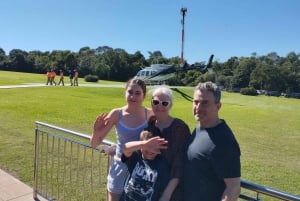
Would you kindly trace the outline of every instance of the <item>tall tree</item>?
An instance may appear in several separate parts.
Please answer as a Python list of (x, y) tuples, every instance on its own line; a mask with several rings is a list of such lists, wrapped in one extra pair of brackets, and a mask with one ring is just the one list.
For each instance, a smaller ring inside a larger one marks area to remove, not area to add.
[(251, 58), (241, 58), (239, 63), (235, 70), (234, 71), (234, 75), (232, 78), (232, 87), (235, 88), (244, 88), (249, 86), (250, 78), (250, 76), (252, 72), (256, 67), (256, 63), (255, 59)]
[(19, 49), (14, 49), (10, 51), (9, 56), (10, 62), (9, 66), (9, 70), (14, 71), (24, 72), (28, 72), (29, 68), (28, 62), (27, 61), (27, 57), (28, 53)]
[(0, 69), (3, 70), (8, 70), (8, 57), (7, 57), (5, 52), (1, 47), (0, 49)]
[[(85, 74), (90, 74), (93, 70), (91, 69), (95, 68), (97, 59), (96, 57), (95, 50), (88, 47), (84, 47), (79, 50), (78, 56), (76, 59), (76, 63), (73, 62), (72, 65), (74, 65), (69, 67), (75, 69), (78, 69), (80, 73), (80, 74), (87, 75)], [(73, 56), (74, 58), (74, 55)]]

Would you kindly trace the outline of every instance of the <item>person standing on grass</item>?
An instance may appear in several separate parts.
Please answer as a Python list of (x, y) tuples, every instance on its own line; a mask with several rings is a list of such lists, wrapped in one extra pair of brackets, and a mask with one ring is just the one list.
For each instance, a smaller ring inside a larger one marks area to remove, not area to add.
[(56, 75), (55, 71), (52, 69), (51, 68), (50, 77), (50, 84), (53, 85), (53, 84), (56, 85), (55, 79)]
[(148, 126), (148, 120), (153, 114), (151, 109), (145, 108), (142, 104), (146, 96), (146, 86), (143, 80), (137, 79), (130, 79), (127, 83), (125, 89), (125, 97), (127, 104), (122, 107), (112, 109), (108, 114), (104, 113), (99, 115), (94, 123), (94, 127), (91, 139), (91, 146), (94, 148), (101, 144), (104, 139), (113, 127), (116, 127), (117, 143), (114, 148), (109, 148), (104, 150), (106, 154), (113, 156), (113, 160), (110, 166), (107, 179), (108, 199), (110, 201), (119, 201), (121, 195), (124, 189), (124, 183), (128, 170), (125, 164), (121, 162), (122, 149), (125, 143), (132, 141), (139, 141), (139, 136), (141, 131)]
[(162, 144), (168, 143), (165, 140), (159, 137), (160, 133), (159, 129), (155, 127), (147, 127), (140, 135), (140, 141), (132, 141), (125, 144), (123, 148), (123, 153), (121, 158), (123, 162), (127, 165), (129, 172), (125, 184), (124, 191), (121, 197), (120, 201), (133, 201), (137, 200), (158, 201), (162, 194), (169, 180), (169, 167), (168, 163), (164, 157), (157, 153), (149, 152), (143, 148), (143, 144), (147, 141), (151, 141), (155, 137), (160, 139)]
[(70, 86), (73, 86), (73, 73), (70, 69), (69, 72), (69, 76), (70, 82)]
[(59, 79), (58, 85), (62, 84), (63, 87), (64, 85), (64, 74), (62, 70), (60, 70), (60, 76), (59, 74), (60, 78), (60, 81)]
[(46, 75), (47, 78), (46, 85), (51, 84), (51, 74), (50, 70), (47, 70)]
[(185, 201), (194, 201), (198, 200), (205, 201), (236, 201), (240, 194), (240, 178), (241, 174), (240, 153), (239, 145), (230, 128), (224, 120), (219, 118), (218, 113), (221, 107), (221, 90), (217, 85), (211, 82), (206, 82), (204, 83), (200, 83), (195, 87), (193, 101), (193, 112), (195, 119), (199, 122), (187, 144), (184, 163), (184, 175), (183, 179), (184, 183), (184, 193)]
[(75, 68), (74, 73), (74, 86), (78, 86), (78, 78), (79, 74), (77, 70)]

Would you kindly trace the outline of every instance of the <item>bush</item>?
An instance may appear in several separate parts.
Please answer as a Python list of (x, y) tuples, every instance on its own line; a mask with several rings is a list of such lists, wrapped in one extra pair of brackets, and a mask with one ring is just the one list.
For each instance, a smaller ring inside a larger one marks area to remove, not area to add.
[(243, 95), (247, 95), (254, 96), (258, 95), (257, 90), (252, 87), (248, 87), (250, 88), (242, 88), (240, 91), (241, 94)]
[(268, 96), (274, 96), (278, 97), (282, 95), (281, 94), (279, 91), (265, 91), (265, 95)]
[(99, 79), (97, 75), (93, 75), (89, 74), (90, 75), (86, 75), (84, 78), (85, 81), (88, 82), (98, 82)]
[(183, 86), (186, 85), (182, 82), (183, 81), (177, 78), (179, 77), (174, 77), (172, 78), (171, 78), (167, 80), (167, 84), (170, 86)]

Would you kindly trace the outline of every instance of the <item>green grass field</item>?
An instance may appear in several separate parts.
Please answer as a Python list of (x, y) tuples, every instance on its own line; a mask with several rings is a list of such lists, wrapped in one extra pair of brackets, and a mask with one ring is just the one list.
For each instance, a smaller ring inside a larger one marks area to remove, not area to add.
[[(24, 88), (0, 89), (0, 167), (32, 186), (33, 178), (34, 136), (35, 121), (39, 121), (87, 134), (91, 133), (93, 123), (98, 113), (107, 112), (112, 108), (125, 105), (124, 96), (124, 89), (120, 88), (96, 87), (84, 87), (79, 85), (86, 82), (80, 78), (78, 87), (61, 87), (55, 86)], [(224, 92), (222, 96), (222, 106), (220, 115), (232, 128), (240, 145), (242, 153), (242, 179), (284, 191), (296, 195), (300, 195), (300, 118), (300, 100), (277, 97), (258, 96), (254, 97)], [(189, 98), (193, 92), (193, 88), (185, 87), (178, 87), (174, 92), (175, 101), (171, 114), (184, 120), (192, 130), (196, 124), (192, 114), (192, 104)], [(0, 86), (28, 83), (45, 83), (46, 77), (40, 74), (19, 73), (0, 71)], [(148, 96), (144, 105), (149, 108), (150, 104)], [(115, 137), (112, 131), (108, 138), (114, 141)], [(113, 83), (99, 80), (100, 84), (111, 84)], [(64, 81), (68, 82), (67, 76)]]

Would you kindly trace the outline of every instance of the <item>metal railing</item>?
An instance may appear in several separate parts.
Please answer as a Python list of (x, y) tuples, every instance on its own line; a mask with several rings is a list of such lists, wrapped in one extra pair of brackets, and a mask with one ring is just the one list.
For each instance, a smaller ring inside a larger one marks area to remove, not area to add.
[[(90, 136), (44, 123), (36, 121), (35, 136), (34, 172), (33, 196), (35, 200), (38, 200), (38, 195), (43, 197), (48, 200), (59, 200), (57, 201), (72, 200), (103, 201), (107, 200), (106, 179), (111, 158), (103, 154), (100, 149), (93, 149), (90, 145)], [(275, 198), (279, 200), (300, 201), (300, 197), (243, 180), (241, 182), (242, 192), (240, 196), (240, 200), (257, 201), (263, 200), (262, 197)], [(114, 143), (104, 140), (103, 144), (107, 145), (111, 145)]]
[[(243, 192), (242, 192), (240, 196), (241, 199), (251, 201), (260, 201), (264, 200), (263, 197), (270, 197), (278, 199), (276, 200), (295, 201), (300, 201), (300, 197), (293, 195), (277, 190), (264, 186), (247, 181), (243, 180), (241, 180), (241, 186), (242, 190), (247, 191), (251, 191), (251, 196), (245, 194), (247, 193)], [(254, 193), (255, 195), (252, 194)]]
[[(33, 194), (34, 199), (38, 201), (38, 195), (50, 200), (89, 200), (106, 200), (107, 196), (106, 185), (106, 178), (110, 161), (110, 157), (103, 154), (100, 149), (93, 149), (90, 145), (90, 136), (44, 123), (40, 122), (36, 122), (35, 135), (34, 175)], [(108, 141), (102, 142), (107, 145), (111, 145), (112, 143)]]

